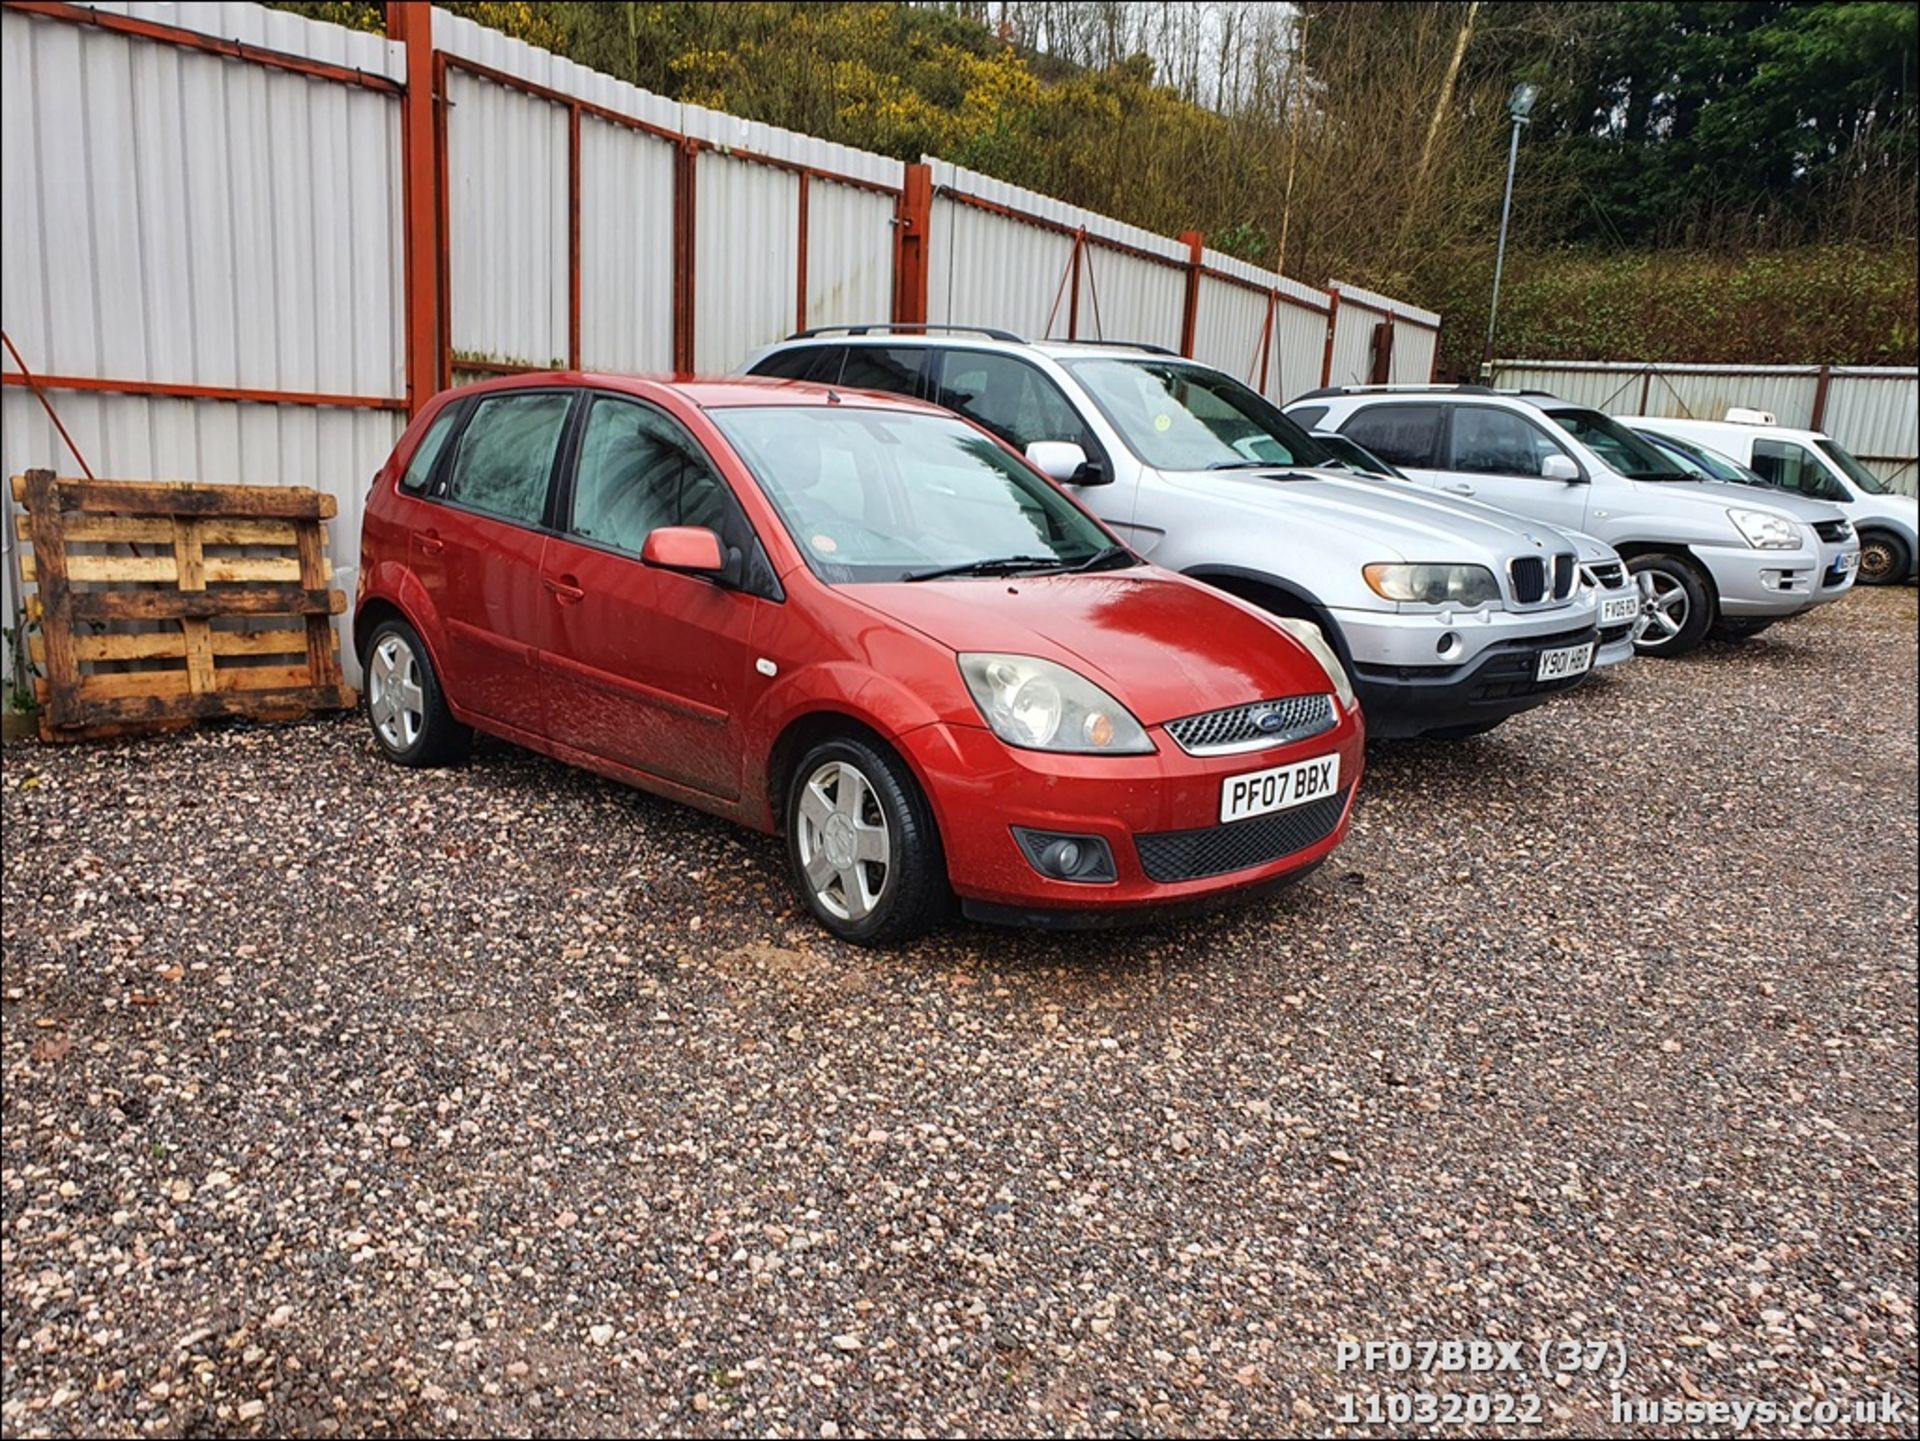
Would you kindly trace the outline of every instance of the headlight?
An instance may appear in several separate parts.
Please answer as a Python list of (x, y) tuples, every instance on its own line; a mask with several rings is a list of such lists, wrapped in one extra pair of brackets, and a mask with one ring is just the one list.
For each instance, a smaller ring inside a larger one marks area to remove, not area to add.
[(1793, 549), (1798, 547), (1801, 539), (1798, 526), (1781, 516), (1769, 512), (1741, 509), (1730, 509), (1727, 513), (1730, 519), (1751, 547), (1763, 549)]
[(1350, 710), (1356, 705), (1356, 697), (1349, 677), (1336, 652), (1326, 639), (1319, 626), (1310, 621), (1281, 616), (1271, 616), (1272, 620), (1302, 644), (1320, 663), (1343, 706)]
[(1470, 608), (1501, 599), (1498, 584), (1492, 572), (1485, 567), (1476, 565), (1398, 564), (1377, 563), (1365, 566), (1362, 571), (1367, 584), (1382, 597), (1399, 603), (1452, 604)]
[(1019, 748), (1085, 754), (1132, 754), (1153, 752), (1154, 747), (1137, 719), (1101, 688), (1068, 668), (1036, 657), (987, 653), (962, 653), (958, 658), (963, 679), (989, 727), (1005, 742)]

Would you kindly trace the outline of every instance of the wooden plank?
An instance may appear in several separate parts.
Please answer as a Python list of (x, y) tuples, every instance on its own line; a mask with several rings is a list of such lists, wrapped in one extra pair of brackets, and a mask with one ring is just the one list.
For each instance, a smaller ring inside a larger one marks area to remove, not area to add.
[[(181, 590), (200, 591), (210, 584), (301, 580), (301, 562), (295, 556), (259, 556), (204, 559), (197, 546), (192, 553), (192, 578), (199, 584), (185, 584), (189, 576), (178, 568), (182, 560), (177, 547), (171, 554), (154, 556), (118, 556), (74, 554), (68, 556), (68, 579), (74, 582), (137, 583), (172, 582), (179, 576)], [(20, 556), (22, 582), (37, 581), (37, 566), (32, 552)], [(322, 584), (332, 576), (331, 564), (323, 564), (320, 579)]]
[[(172, 522), (166, 518), (142, 518), (115, 516), (68, 516), (63, 519), (63, 531), (69, 543), (96, 542), (170, 544), (172, 539)], [(15, 516), (16, 534), (23, 539), (30, 539), (30, 521), (26, 515)], [(286, 539), (291, 542), (291, 533)]]
[(79, 723), (72, 709), (80, 674), (74, 648), (72, 598), (66, 571), (65, 545), (57, 507), (57, 483), (51, 470), (32, 470), (23, 477), (24, 497), (30, 518), (38, 594), (44, 613), (42, 632), (46, 642), (44, 671), (49, 687), (47, 706), (50, 721), (55, 724)]
[(136, 697), (171, 697), (188, 695), (192, 690), (188, 670), (178, 667), (171, 668), (97, 673), (83, 676), (76, 691), (78, 701), (82, 703), (111, 698)]
[(185, 649), (186, 669), (190, 690), (195, 693), (205, 693), (216, 688), (214, 657), (210, 643), (210, 622), (203, 618), (187, 618), (180, 622)]
[(252, 632), (214, 631), (210, 634), (212, 650), (215, 656), (252, 656), (293, 655), (303, 653), (306, 647), (306, 636), (304, 630), (276, 629)]
[(242, 665), (219, 667), (216, 672), (216, 689), (225, 692), (241, 692), (255, 690), (287, 690), (315, 684), (304, 661), (296, 665), (270, 666)]
[(85, 513), (119, 513), (135, 515), (219, 515), (244, 518), (329, 519), (337, 514), (338, 506), (335, 497), (309, 488), (236, 485), (206, 485), (184, 482), (85, 481), (62, 480), (59, 484), (60, 509)]
[(212, 692), (204, 695), (166, 696), (128, 696), (84, 701), (75, 708), (73, 726), (103, 725), (136, 721), (158, 721), (254, 715), (269, 710), (345, 709), (355, 704), (355, 693), (346, 686), (294, 686), (286, 688)]
[(342, 591), (307, 590), (294, 583), (191, 593), (175, 591), (114, 591), (77, 593), (70, 596), (70, 613), (73, 621), (94, 622), (183, 619), (189, 617), (332, 614), (344, 613), (347, 601)]
[(180, 589), (187, 591), (204, 591), (206, 584), (205, 564), (199, 527), (197, 521), (176, 517), (171, 520), (172, 532), (171, 540), (177, 571), (177, 583)]
[[(310, 614), (306, 623), (308, 665), (313, 684), (337, 685), (341, 679), (335, 634), (330, 617)], [(316, 523), (304, 523), (298, 526), (299, 535), (298, 544), (302, 583), (310, 589), (323, 588), (330, 577), (331, 567), (321, 547), (322, 527)]]

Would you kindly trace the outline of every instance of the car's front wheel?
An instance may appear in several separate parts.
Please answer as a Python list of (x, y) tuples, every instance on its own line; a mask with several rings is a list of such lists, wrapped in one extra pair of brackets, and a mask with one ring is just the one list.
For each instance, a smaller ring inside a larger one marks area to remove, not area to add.
[(1912, 571), (1913, 557), (1904, 540), (1899, 536), (1883, 531), (1866, 531), (1860, 535), (1861, 549), (1858, 576), (1859, 583), (1870, 585), (1884, 585), (1902, 582)]
[(1634, 643), (1637, 652), (1645, 657), (1670, 658), (1689, 653), (1701, 644), (1714, 620), (1713, 606), (1705, 579), (1694, 565), (1678, 556), (1656, 553), (1633, 558), (1627, 567), (1634, 574), (1643, 599), (1642, 614), (1635, 624)]
[(885, 946), (912, 940), (936, 926), (952, 904), (942, 849), (931, 810), (911, 772), (894, 754), (865, 738), (849, 735), (817, 743), (800, 757), (789, 784), (784, 812), (789, 858), (796, 884), (814, 916), (838, 937), (860, 945)]

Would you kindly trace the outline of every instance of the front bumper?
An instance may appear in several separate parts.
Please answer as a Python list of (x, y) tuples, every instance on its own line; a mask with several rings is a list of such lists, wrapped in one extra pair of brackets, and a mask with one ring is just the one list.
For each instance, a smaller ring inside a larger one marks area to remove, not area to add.
[(1697, 546), (1692, 553), (1711, 575), (1722, 616), (1779, 619), (1799, 613), (1817, 603), (1822, 566), (1820, 552), (1809, 543), (1796, 550), (1765, 550), (1745, 548)]
[[(1590, 672), (1560, 680), (1535, 682), (1536, 667), (1541, 651), (1599, 641), (1593, 618), (1597, 609), (1590, 597), (1582, 608), (1564, 607), (1546, 614), (1547, 626), (1539, 626), (1540, 615), (1507, 616), (1535, 624), (1499, 628), (1494, 639), (1483, 639), (1466, 664), (1434, 665), (1431, 641), (1426, 648), (1425, 663), (1380, 664), (1366, 661), (1356, 652), (1352, 680), (1366, 714), (1368, 733), (1375, 738), (1401, 738), (1501, 719), (1526, 711), (1581, 683)], [(1568, 627), (1568, 610), (1572, 609), (1585, 620)]]
[[(1030, 923), (1099, 923), (1102, 917), (1126, 920), (1169, 909), (1192, 908), (1270, 888), (1322, 861), (1344, 839), (1364, 765), (1364, 727), (1358, 713), (1343, 713), (1334, 729), (1304, 741), (1250, 753), (1205, 757), (1188, 755), (1158, 726), (1148, 729), (1158, 750), (1152, 755), (1113, 757), (1051, 754), (1010, 748), (984, 727), (935, 724), (907, 733), (898, 741), (928, 793), (938, 821), (951, 885), (970, 914), (986, 919)], [(1224, 826), (1218, 822), (1222, 785), (1227, 779), (1332, 753), (1340, 757), (1337, 802), (1307, 816), (1319, 802)], [(1100, 837), (1113, 854), (1116, 879), (1088, 884), (1042, 876), (1014, 839), (1014, 827)], [(1211, 846), (1210, 857), (1239, 858), (1219, 843), (1259, 842), (1239, 849), (1255, 862), (1185, 880), (1154, 880), (1143, 858), (1141, 840), (1164, 861), (1168, 846), (1195, 840)], [(1292, 830), (1251, 830), (1285, 816), (1298, 819)]]
[(1824, 605), (1843, 598), (1853, 587), (1857, 579), (1860, 557), (1860, 546), (1856, 536), (1842, 542), (1819, 542), (1819, 567), (1811, 606)]

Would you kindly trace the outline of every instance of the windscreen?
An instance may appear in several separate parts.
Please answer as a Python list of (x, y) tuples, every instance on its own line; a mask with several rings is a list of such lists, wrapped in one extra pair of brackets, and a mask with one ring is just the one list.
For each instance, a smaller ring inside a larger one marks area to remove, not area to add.
[(1329, 458), (1328, 449), (1260, 395), (1222, 372), (1175, 360), (1098, 357), (1063, 361), (1141, 461), (1163, 471), (1314, 466)]
[(1629, 479), (1645, 481), (1680, 481), (1694, 478), (1687, 469), (1621, 423), (1598, 411), (1581, 409), (1554, 409), (1547, 412), (1549, 418), (1591, 450), (1611, 469)]
[(1815, 439), (1816, 446), (1861, 490), (1874, 495), (1888, 494), (1888, 488), (1880, 478), (1868, 469), (1837, 442), (1825, 437)]
[(1113, 538), (1053, 486), (970, 425), (944, 415), (842, 406), (729, 407), (709, 413), (757, 479), (813, 571), (831, 582), (883, 582), (1000, 561), (1035, 571), (1082, 566), (1115, 546)]

